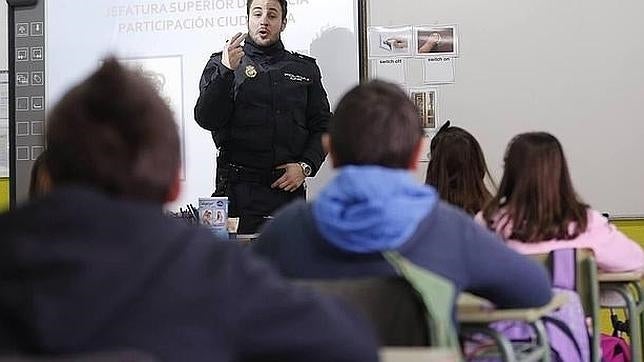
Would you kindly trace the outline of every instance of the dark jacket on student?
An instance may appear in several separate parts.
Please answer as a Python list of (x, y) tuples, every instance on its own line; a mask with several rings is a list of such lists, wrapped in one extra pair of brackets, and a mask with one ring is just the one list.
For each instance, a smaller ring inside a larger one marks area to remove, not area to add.
[(465, 290), (488, 299), (500, 307), (531, 307), (545, 305), (551, 297), (549, 278), (544, 268), (530, 259), (511, 250), (496, 236), (473, 222), (471, 216), (439, 200), (436, 191), (431, 187), (418, 184), (408, 171), (365, 166), (344, 166), (313, 203), (296, 202), (286, 207), (265, 227), (252, 250), (273, 263), (283, 275), (292, 278), (336, 278), (396, 275), (395, 271), (382, 256), (380, 251), (396, 250), (412, 262), (453, 282), (458, 292)]
[(265, 359), (284, 361), (373, 361), (377, 360), (375, 341), (369, 330), (333, 302), (287, 285), (268, 267), (232, 243), (215, 240), (208, 231), (173, 220), (163, 215), (160, 204), (117, 200), (83, 188), (64, 188), (11, 212), (0, 215), (0, 355), (23, 353), (48, 355), (131, 349), (145, 352), (165, 361), (248, 361)]
[(257, 47), (251, 40), (246, 38), (244, 48), (245, 55), (239, 67), (234, 72), (221, 64), (221, 52), (212, 55), (203, 72), (200, 83), (200, 95), (195, 108), (195, 119), (200, 126), (212, 132), (215, 142), (226, 162), (250, 168), (262, 170), (291, 162), (305, 162), (312, 167), (312, 176), (316, 173), (325, 158), (321, 143), (321, 135), (326, 131), (330, 115), (327, 95), (322, 85), (320, 71), (313, 58), (286, 51), (281, 41), (269, 47)]

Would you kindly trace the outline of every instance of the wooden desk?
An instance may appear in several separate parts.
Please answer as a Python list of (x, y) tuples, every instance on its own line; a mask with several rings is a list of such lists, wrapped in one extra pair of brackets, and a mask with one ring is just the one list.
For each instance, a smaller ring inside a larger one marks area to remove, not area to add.
[(644, 361), (642, 336), (644, 329), (644, 294), (642, 290), (641, 282), (644, 277), (643, 271), (636, 272), (606, 273), (601, 271), (598, 275), (600, 294), (611, 292), (620, 296), (624, 303), (623, 305), (603, 304), (601, 308), (620, 308), (626, 310), (628, 317), (629, 336), (631, 341), (631, 352), (633, 361)]
[(379, 350), (379, 358), (381, 362), (458, 362), (462, 360), (458, 352), (448, 349), (428, 347), (384, 347)]
[(476, 323), (489, 323), (506, 320), (523, 321), (529, 323), (535, 322), (564, 305), (567, 301), (566, 295), (560, 294), (555, 294), (549, 303), (544, 306), (536, 308), (516, 309), (495, 309), (490, 302), (482, 298), (477, 297), (468, 293), (464, 293), (459, 296), (457, 303), (457, 317), (459, 322), (467, 324)]
[(601, 284), (601, 282), (637, 282), (641, 281), (644, 277), (644, 271), (632, 272), (608, 273), (600, 271), (598, 275), (598, 280)]
[(517, 361), (511, 342), (501, 333), (489, 327), (489, 323), (509, 320), (527, 322), (534, 330), (537, 337), (536, 348), (528, 351), (522, 356), (521, 360), (535, 361), (539, 360), (549, 362), (551, 358), (547, 333), (541, 318), (549, 314), (564, 305), (568, 299), (562, 294), (555, 294), (548, 304), (537, 308), (515, 309), (495, 309), (490, 301), (465, 293), (459, 296), (457, 303), (457, 318), (461, 325), (461, 330), (469, 334), (482, 333), (492, 338), (498, 347), (502, 360), (512, 362)]

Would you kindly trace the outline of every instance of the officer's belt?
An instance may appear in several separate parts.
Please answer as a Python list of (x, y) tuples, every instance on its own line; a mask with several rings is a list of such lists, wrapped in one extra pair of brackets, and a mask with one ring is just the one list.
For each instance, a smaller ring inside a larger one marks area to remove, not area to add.
[(229, 171), (229, 179), (231, 183), (240, 182), (257, 183), (266, 185), (270, 185), (285, 173), (283, 169), (256, 169), (230, 163), (228, 163)]

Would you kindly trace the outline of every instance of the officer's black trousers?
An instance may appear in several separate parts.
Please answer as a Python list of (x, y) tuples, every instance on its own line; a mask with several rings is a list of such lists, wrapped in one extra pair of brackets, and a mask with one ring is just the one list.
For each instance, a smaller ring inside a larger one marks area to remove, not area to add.
[(240, 217), (237, 234), (250, 234), (257, 233), (260, 227), (281, 207), (296, 199), (306, 197), (306, 191), (304, 185), (292, 192), (284, 191), (280, 189), (273, 189), (268, 185), (252, 182), (231, 182), (228, 186), (229, 208), (229, 217)]

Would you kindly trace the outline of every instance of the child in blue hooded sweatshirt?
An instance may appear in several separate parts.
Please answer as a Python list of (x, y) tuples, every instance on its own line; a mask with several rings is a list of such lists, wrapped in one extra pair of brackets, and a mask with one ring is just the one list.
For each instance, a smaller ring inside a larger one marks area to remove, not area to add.
[(282, 209), (263, 230), (253, 249), (274, 264), (284, 276), (298, 279), (396, 276), (396, 272), (381, 255), (382, 251), (394, 250), (414, 263), (451, 281), (459, 292), (465, 290), (486, 298), (501, 307), (534, 307), (546, 304), (551, 296), (549, 279), (543, 267), (509, 249), (494, 234), (474, 223), (471, 216), (441, 201), (435, 189), (416, 181), (412, 172), (417, 166), (424, 138), (416, 107), (399, 87), (382, 81), (373, 81), (356, 87), (346, 94), (338, 105), (323, 143), (338, 173), (313, 203), (295, 202)]

